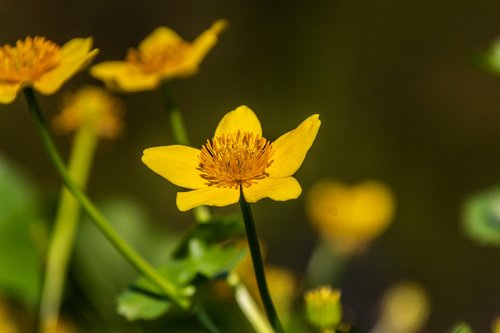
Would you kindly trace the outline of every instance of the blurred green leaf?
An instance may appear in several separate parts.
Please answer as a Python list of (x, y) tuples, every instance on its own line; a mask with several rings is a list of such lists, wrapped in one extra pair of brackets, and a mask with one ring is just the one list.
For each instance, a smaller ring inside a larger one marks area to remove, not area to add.
[(459, 323), (455, 325), (450, 332), (451, 333), (473, 333), (473, 332), (470, 326), (466, 323)]
[(475, 64), (484, 70), (491, 73), (499, 75), (500, 73), (500, 39), (497, 39), (492, 43), (490, 47), (487, 51), (480, 54), (474, 59)]
[(22, 173), (13, 165), (8, 162), (4, 157), (0, 156), (0, 288), (3, 293), (32, 305), (36, 304), (41, 286), (41, 275), (39, 257), (34, 241), (36, 236), (34, 233), (41, 230), (37, 227), (41, 222), (37, 205), (37, 199), (33, 187)]
[(185, 256), (188, 250), (188, 245), (191, 239), (199, 239), (208, 244), (213, 244), (233, 238), (245, 235), (244, 224), (240, 213), (236, 214), (232, 214), (225, 216), (213, 216), (209, 222), (201, 224), (197, 224), (194, 229), (187, 233), (184, 239), (184, 243), (179, 246), (173, 256), (178, 257)]
[(156, 318), (167, 312), (171, 307), (173, 303), (163, 300), (159, 300), (152, 297), (145, 297), (144, 295), (137, 292), (129, 291), (124, 291), (118, 298), (118, 305), (117, 312), (129, 320), (139, 320), (137, 319), (151, 320)]
[(500, 186), (475, 195), (468, 199), (464, 206), (463, 223), (465, 233), (474, 240), (479, 243), (489, 245), (500, 245)]
[[(190, 239), (188, 247), (188, 254), (186, 258), (170, 260), (159, 268), (160, 273), (180, 288), (188, 287), (191, 283), (195, 283), (197, 275), (209, 279), (215, 279), (219, 277), (224, 276), (236, 266), (245, 255), (245, 250), (232, 245), (221, 246), (216, 244), (212, 245), (208, 245), (204, 242), (198, 239)], [(154, 319), (164, 314), (170, 310), (172, 303), (167, 299), (162, 299), (157, 289), (146, 280), (141, 277), (134, 286), (134, 287), (122, 293), (118, 299), (118, 312), (129, 320), (145, 319), (146, 320)]]

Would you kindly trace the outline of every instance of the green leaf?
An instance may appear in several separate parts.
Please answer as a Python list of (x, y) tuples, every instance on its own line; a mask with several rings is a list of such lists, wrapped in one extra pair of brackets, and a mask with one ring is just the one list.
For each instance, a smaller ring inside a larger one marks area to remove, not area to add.
[(478, 66), (484, 70), (493, 74), (500, 74), (500, 39), (497, 39), (491, 44), (490, 49), (476, 57), (475, 62)]
[(233, 245), (222, 246), (218, 245), (213, 245), (208, 247), (201, 241), (196, 239), (192, 239), (189, 244), (189, 258), (195, 265), (198, 273), (210, 279), (213, 279), (227, 274), (245, 257), (246, 251)]
[(215, 244), (229, 239), (244, 236), (245, 232), (244, 224), (242, 220), (241, 214), (232, 214), (225, 216), (213, 216), (210, 222), (198, 224), (186, 235), (184, 244), (179, 247), (173, 255), (175, 257), (182, 257), (187, 255), (189, 241), (193, 239), (198, 239), (208, 244)]
[[(245, 250), (232, 245), (223, 246), (214, 244), (209, 246), (199, 239), (191, 239), (189, 242), (188, 256), (182, 259), (174, 259), (167, 262), (158, 269), (161, 274), (181, 289), (190, 287), (192, 283), (196, 283), (196, 277), (201, 276), (207, 279), (214, 279), (225, 275), (234, 268), (245, 255)], [(122, 293), (118, 299), (118, 312), (129, 320), (135, 320), (140, 319), (149, 320), (154, 319), (168, 312), (172, 306), (172, 302), (163, 298), (157, 288), (144, 278), (140, 278), (134, 285), (134, 287)], [(183, 301), (191, 301), (187, 299), (180, 299)]]
[(483, 192), (470, 197), (464, 205), (463, 222), (464, 231), (472, 239), (481, 244), (500, 246), (500, 186)]
[(36, 237), (35, 233), (40, 231), (41, 221), (38, 210), (35, 192), (28, 180), (16, 167), (0, 155), (0, 289), (3, 293), (20, 300), (28, 304), (35, 305), (37, 301), (41, 286), (41, 275), (39, 257), (35, 242)]
[(450, 332), (451, 333), (473, 333), (473, 332), (470, 326), (466, 323), (464, 323), (463, 322), (455, 325)]
[(168, 311), (172, 307), (172, 303), (168, 301), (156, 299), (152, 297), (147, 297), (137, 292), (127, 290), (117, 298), (118, 304), (117, 312), (129, 320), (139, 320), (137, 319), (151, 320), (157, 318)]

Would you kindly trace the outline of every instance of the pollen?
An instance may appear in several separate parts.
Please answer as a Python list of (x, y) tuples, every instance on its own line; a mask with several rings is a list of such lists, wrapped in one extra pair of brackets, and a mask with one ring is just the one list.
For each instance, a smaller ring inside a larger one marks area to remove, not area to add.
[(266, 139), (254, 133), (237, 131), (236, 133), (215, 137), (202, 146), (200, 156), (200, 161), (198, 169), (201, 173), (200, 176), (207, 181), (207, 185), (228, 188), (238, 189), (241, 185), (247, 187), (255, 184), (257, 180), (264, 179), (270, 175), (265, 170), (273, 163), (272, 156), (273, 152), (271, 143)]
[(0, 82), (11, 83), (32, 82), (37, 80), (44, 74), (58, 65), (60, 61), (60, 47), (56, 44), (42, 37), (37, 36), (33, 38), (28, 36), (25, 40), (18, 40), (14, 46), (8, 44), (0, 48)]
[(161, 44), (149, 45), (151, 46), (137, 49), (131, 48), (127, 54), (126, 61), (136, 66), (146, 73), (167, 72), (178, 67), (185, 58), (186, 55), (192, 47), (190, 43), (182, 41), (175, 43)]

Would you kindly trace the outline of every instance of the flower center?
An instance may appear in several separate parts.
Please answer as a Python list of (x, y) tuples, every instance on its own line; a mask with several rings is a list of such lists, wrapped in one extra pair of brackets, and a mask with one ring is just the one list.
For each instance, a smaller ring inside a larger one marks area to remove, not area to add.
[(0, 47), (0, 82), (15, 83), (30, 81), (31, 82), (38, 80), (44, 74), (58, 65), (60, 61), (60, 50), (59, 46), (43, 37), (36, 36), (35, 38), (27, 37), (24, 41), (20, 40), (16, 42), (15, 46), (7, 45)]
[(202, 146), (201, 150), (199, 167), (197, 168), (201, 173), (201, 177), (206, 180), (208, 186), (227, 187), (237, 189), (241, 185), (248, 187), (255, 183), (255, 180), (263, 179), (269, 176), (266, 170), (272, 163), (271, 157), (273, 152), (271, 143), (266, 139), (253, 133), (239, 131), (236, 133), (215, 137)]
[(151, 73), (168, 71), (177, 67), (185, 58), (187, 51), (191, 48), (191, 44), (186, 42), (180, 42), (173, 44), (162, 44), (151, 45), (146, 48), (136, 49), (130, 48), (127, 54), (126, 61), (138, 67), (146, 73)]

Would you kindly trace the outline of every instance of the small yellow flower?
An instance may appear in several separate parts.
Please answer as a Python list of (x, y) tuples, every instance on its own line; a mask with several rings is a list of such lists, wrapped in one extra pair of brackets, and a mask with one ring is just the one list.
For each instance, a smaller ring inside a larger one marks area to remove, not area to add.
[(340, 323), (342, 316), (342, 308), (340, 300), (341, 294), (338, 289), (333, 289), (328, 286), (324, 286), (307, 292), (304, 296), (306, 307), (306, 311), (307, 317), (310, 323), (319, 328), (324, 330), (331, 329), (338, 325)]
[(149, 168), (174, 184), (192, 190), (187, 192), (178, 192), (177, 197), (177, 206), (182, 212), (201, 205), (216, 206), (225, 206), (238, 202), (240, 197), (240, 186), (247, 202), (256, 202), (266, 197), (279, 201), (284, 201), (297, 198), (301, 192), (300, 184), (292, 176), (301, 165), (318, 132), (320, 125), (319, 115), (311, 115), (295, 129), (283, 135), (273, 142), (262, 137), (261, 124), (252, 110), (245, 106), (241, 106), (223, 116), (212, 139), (207, 140), (200, 150), (182, 145), (174, 145), (145, 149), (142, 160)]
[(216, 43), (219, 35), (226, 25), (226, 21), (218, 20), (207, 30), (200, 35), (192, 43), (185, 41), (169, 28), (165, 27), (159, 27), (143, 40), (137, 49), (130, 49), (124, 61), (111, 61), (98, 64), (91, 68), (91, 73), (94, 77), (103, 81), (110, 87), (127, 92), (133, 92), (151, 90), (159, 86), (163, 81), (179, 77), (187, 77), (193, 75), (197, 72), (199, 65), (203, 59)]
[(63, 133), (71, 132), (76, 130), (84, 124), (90, 123), (94, 124), (100, 136), (111, 139), (115, 138), (123, 131), (124, 125), (122, 118), (123, 111), (121, 102), (112, 96), (103, 89), (89, 86), (81, 89), (77, 92), (66, 97), (64, 101), (63, 111), (53, 119), (53, 125), (55, 129)]
[(80, 38), (73, 39), (61, 47), (43, 37), (37, 36), (33, 38), (28, 36), (25, 40), (20, 40), (13, 46), (8, 44), (0, 47), (0, 103), (6, 104), (10, 103), (15, 99), (18, 92), (25, 87), (30, 86), (42, 94), (49, 95), (54, 93), (69, 79), (78, 71), (87, 65), (97, 53), (97, 49), (91, 50), (92, 44), (92, 39), (88, 38), (84, 39)]
[(308, 193), (307, 208), (310, 219), (313, 224), (334, 249), (349, 253), (359, 250), (382, 232), (389, 225), (394, 213), (394, 201), (392, 193), (385, 185), (377, 181), (367, 181), (354, 186), (350, 186), (331, 180), (323, 180), (316, 183)]

